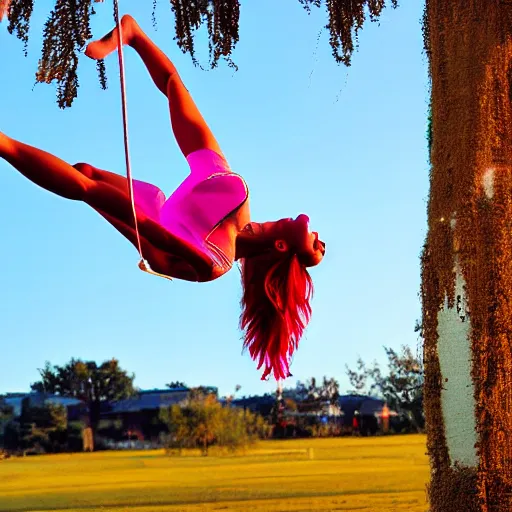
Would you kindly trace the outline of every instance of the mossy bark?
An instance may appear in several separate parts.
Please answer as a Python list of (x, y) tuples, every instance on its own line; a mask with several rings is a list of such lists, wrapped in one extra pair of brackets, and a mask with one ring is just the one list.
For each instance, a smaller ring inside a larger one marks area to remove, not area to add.
[[(423, 256), (422, 284), (425, 369), (425, 408), (432, 475), (429, 491), (430, 508), (432, 512), (512, 511), (512, 132), (512, 2), (501, 0), (426, 0), (426, 31), (432, 89), (431, 188), (428, 210), (429, 230)], [(446, 376), (454, 366), (460, 363), (449, 349), (451, 344), (464, 341), (463, 329), (441, 329), (440, 316), (450, 311), (455, 311), (452, 322), (467, 322), (468, 378), (449, 381)], [(470, 391), (472, 407), (464, 409), (465, 417), (460, 425), (471, 425), (473, 431), (455, 440), (453, 415), (461, 414), (456, 405), (447, 406), (446, 396), (451, 386), (459, 386), (461, 395)], [(470, 454), (473, 449), (475, 462), (469, 464), (460, 454)], [(440, 350), (442, 343), (449, 350)]]

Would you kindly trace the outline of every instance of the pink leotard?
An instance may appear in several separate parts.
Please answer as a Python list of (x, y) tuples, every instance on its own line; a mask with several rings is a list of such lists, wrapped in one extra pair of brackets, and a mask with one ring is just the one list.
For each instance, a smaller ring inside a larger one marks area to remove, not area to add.
[(232, 252), (227, 250), (227, 244), (232, 244), (232, 240), (227, 237), (216, 238), (216, 245), (209, 239), (211, 234), (227, 217), (238, 209), (248, 199), (248, 188), (242, 177), (232, 172), (226, 159), (211, 149), (201, 149), (188, 155), (187, 160), (190, 167), (190, 174), (174, 192), (166, 199), (161, 189), (152, 184), (133, 179), (134, 196), (136, 209), (149, 217), (175, 236), (189, 243), (212, 259), (216, 278), (227, 271), (233, 266), (233, 260), (225, 254)]

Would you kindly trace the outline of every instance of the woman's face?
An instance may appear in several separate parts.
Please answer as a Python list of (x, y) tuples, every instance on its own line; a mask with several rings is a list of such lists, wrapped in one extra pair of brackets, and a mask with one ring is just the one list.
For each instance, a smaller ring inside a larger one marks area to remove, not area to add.
[(306, 266), (314, 266), (321, 262), (325, 253), (325, 243), (318, 239), (318, 232), (311, 232), (309, 229), (309, 218), (305, 215), (301, 214), (295, 219), (287, 218), (272, 222), (258, 223), (251, 223), (245, 228), (259, 238), (274, 240), (278, 249), (281, 242), (283, 246), (283, 250), (291, 250), (297, 253)]

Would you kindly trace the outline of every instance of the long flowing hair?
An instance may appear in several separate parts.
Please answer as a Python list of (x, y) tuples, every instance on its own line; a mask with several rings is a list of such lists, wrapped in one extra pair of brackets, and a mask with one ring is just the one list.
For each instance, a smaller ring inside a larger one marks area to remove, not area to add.
[(259, 369), (265, 365), (262, 381), (272, 372), (277, 380), (291, 376), (289, 370), (290, 360), (297, 347), (311, 316), (311, 307), (310, 302), (313, 292), (313, 283), (305, 265), (301, 263), (296, 254), (282, 256), (273, 251), (271, 252), (245, 258), (241, 260), (243, 294), (241, 302), (242, 310), (240, 321), (241, 328), (244, 332), (244, 349), (248, 349), (251, 356), (257, 363)]

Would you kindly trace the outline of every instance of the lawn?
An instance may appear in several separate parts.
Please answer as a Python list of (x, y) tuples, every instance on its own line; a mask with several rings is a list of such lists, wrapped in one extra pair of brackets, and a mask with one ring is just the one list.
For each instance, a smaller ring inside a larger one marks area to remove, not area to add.
[(54, 455), (0, 461), (0, 512), (28, 511), (119, 512), (197, 512), (201, 511), (254, 512), (368, 511), (391, 512), (405, 511), (422, 512), (427, 510), (425, 488), (429, 475), (424, 435), (370, 438), (347, 438), (261, 442), (245, 455), (200, 457), (192, 453), (179, 457), (168, 457), (161, 451), (113, 452)]

